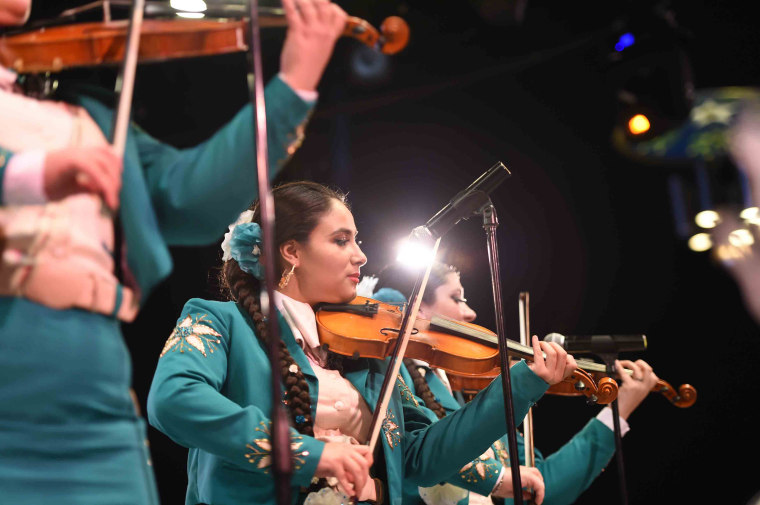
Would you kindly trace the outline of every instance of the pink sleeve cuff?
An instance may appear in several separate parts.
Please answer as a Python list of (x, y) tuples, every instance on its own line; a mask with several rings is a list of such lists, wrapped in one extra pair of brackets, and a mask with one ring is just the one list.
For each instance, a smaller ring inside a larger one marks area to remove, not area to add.
[(47, 202), (44, 187), (44, 169), (45, 153), (42, 149), (14, 154), (9, 160), (5, 171), (3, 183), (3, 202), (8, 205), (24, 205), (41, 204)]
[[(614, 431), (614, 423), (612, 409), (608, 407), (606, 407), (595, 417), (612, 431)], [(621, 436), (624, 436), (630, 429), (629, 425), (626, 420), (620, 417)]]
[(315, 90), (312, 91), (295, 89), (284, 77), (281, 72), (278, 76), (281, 80), (293, 90), (304, 102), (311, 103), (316, 102), (319, 93)]

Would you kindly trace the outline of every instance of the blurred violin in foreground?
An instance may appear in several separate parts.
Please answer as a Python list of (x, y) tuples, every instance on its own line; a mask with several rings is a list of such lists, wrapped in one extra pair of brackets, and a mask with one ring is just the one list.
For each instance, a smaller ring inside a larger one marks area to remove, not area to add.
[[(124, 58), (127, 38), (128, 20), (111, 20), (109, 15), (104, 21), (60, 24), (61, 20), (53, 20), (52, 25), (0, 36), (0, 64), (21, 73), (59, 72), (69, 68), (119, 64)], [(248, 19), (186, 19), (174, 17), (167, 19), (145, 19), (142, 24), (138, 54), (138, 62), (158, 62), (171, 59), (224, 54), (248, 51)], [(385, 54), (395, 54), (405, 47), (409, 38), (409, 27), (401, 17), (393, 16), (385, 19), (379, 30), (363, 19), (349, 16), (342, 35), (353, 38)], [(287, 23), (282, 8), (260, 8), (260, 27), (286, 27)]]

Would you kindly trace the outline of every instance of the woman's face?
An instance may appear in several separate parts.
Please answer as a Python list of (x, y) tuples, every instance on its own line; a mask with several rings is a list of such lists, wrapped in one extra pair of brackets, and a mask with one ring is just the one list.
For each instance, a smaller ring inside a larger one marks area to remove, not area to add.
[(297, 255), (294, 276), (296, 293), (291, 292), (286, 288), (283, 292), (311, 305), (322, 302), (333, 303), (345, 303), (355, 298), (360, 268), (368, 260), (356, 242), (357, 231), (352, 214), (342, 202), (333, 199), (330, 210), (321, 217), (306, 243), (296, 243)]
[(430, 304), (423, 303), (421, 307), (425, 315), (429, 317), (433, 315), (439, 315), (461, 321), (472, 322), (476, 317), (476, 313), (468, 306), (464, 297), (464, 289), (461, 284), (459, 274), (455, 272), (451, 272), (446, 274), (444, 283), (436, 288), (434, 292), (434, 303)]

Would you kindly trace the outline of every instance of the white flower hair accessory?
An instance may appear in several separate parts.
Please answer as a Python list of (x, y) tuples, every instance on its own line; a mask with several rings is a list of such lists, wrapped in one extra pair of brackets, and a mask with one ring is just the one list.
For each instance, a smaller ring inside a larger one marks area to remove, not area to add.
[(254, 214), (252, 210), (246, 210), (240, 214), (236, 221), (228, 226), (228, 232), (224, 234), (224, 239), (221, 245), (223, 253), (222, 261), (227, 261), (232, 258), (231, 251), (231, 243), (234, 228), (239, 224), (248, 223), (252, 222)]

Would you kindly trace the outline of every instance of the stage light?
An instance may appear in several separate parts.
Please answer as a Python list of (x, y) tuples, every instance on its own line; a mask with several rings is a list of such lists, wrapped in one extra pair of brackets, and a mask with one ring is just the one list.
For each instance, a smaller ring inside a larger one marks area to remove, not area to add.
[(750, 246), (754, 243), (754, 238), (748, 229), (738, 229), (733, 231), (729, 234), (728, 239), (729, 243), (735, 247)]
[(748, 207), (743, 209), (740, 213), (741, 218), (752, 223), (755, 223), (759, 216), (759, 210), (757, 206)]
[(616, 51), (621, 52), (628, 47), (632, 46), (635, 42), (635, 36), (631, 33), (623, 33), (619, 38), (614, 47)]
[(690, 249), (696, 252), (703, 252), (709, 250), (712, 246), (712, 239), (708, 233), (697, 233), (691, 237), (688, 241), (688, 245)]
[(716, 211), (712, 210), (705, 210), (698, 213), (695, 217), (695, 221), (698, 226), (705, 229), (710, 229), (715, 227), (720, 221), (720, 216)]
[(637, 114), (630, 118), (628, 122), (628, 127), (631, 134), (637, 135), (642, 134), (650, 130), (651, 125), (649, 120), (646, 115), (641, 114)]
[(205, 17), (205, 14), (201, 12), (179, 12), (179, 11), (175, 14), (179, 17), (181, 17), (191, 19), (200, 19)]
[(414, 269), (420, 269), (425, 267), (434, 260), (434, 249), (428, 245), (417, 240), (404, 239), (398, 246), (398, 253), (396, 260), (406, 267)]
[[(207, 6), (204, 0), (170, 0), (170, 6), (174, 9), (178, 11), (184, 11), (177, 14), (181, 16), (185, 13), (198, 13), (203, 12), (207, 10)], [(185, 17), (197, 17), (195, 16), (182, 16)]]

